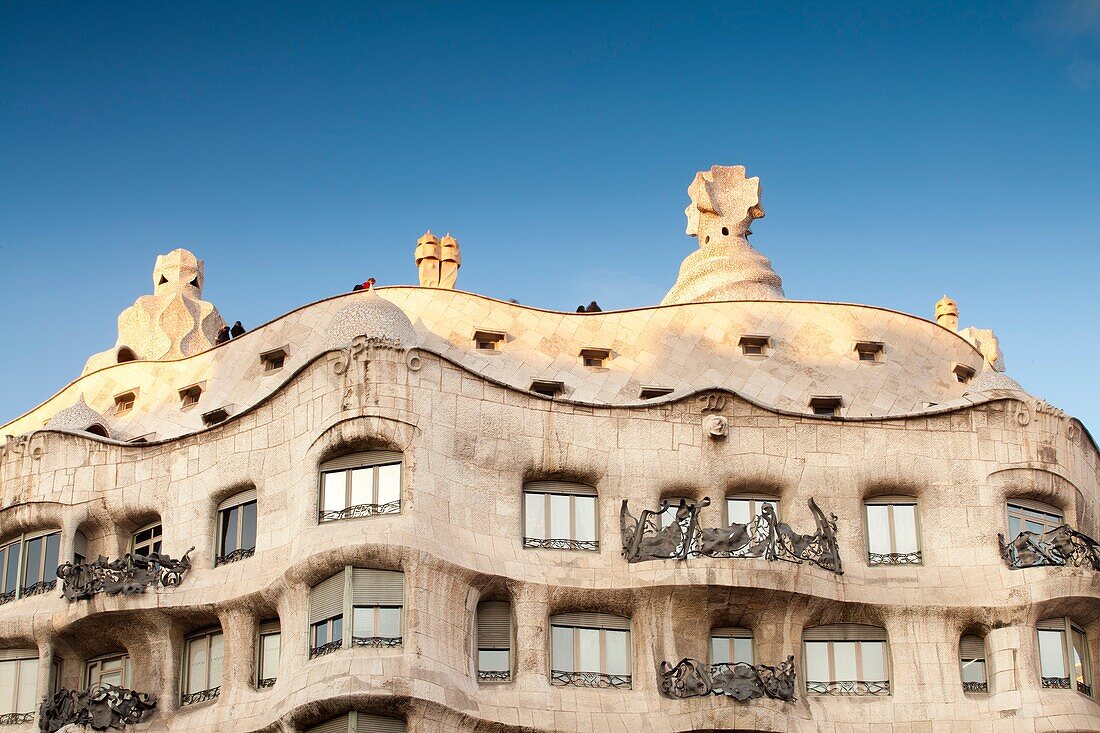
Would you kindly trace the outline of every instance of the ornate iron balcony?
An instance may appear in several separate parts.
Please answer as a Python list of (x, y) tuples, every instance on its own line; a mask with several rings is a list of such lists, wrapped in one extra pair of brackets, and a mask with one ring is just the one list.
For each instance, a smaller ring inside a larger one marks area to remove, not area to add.
[(224, 565), (251, 557), (255, 554), (255, 547), (250, 548), (241, 548), (222, 556), (215, 558), (215, 566)]
[(352, 645), (365, 647), (386, 648), (399, 647), (402, 643), (402, 637), (380, 637), (376, 636), (366, 637), (352, 636)]
[(557, 686), (576, 686), (594, 688), (611, 688), (630, 689), (632, 679), (630, 675), (618, 675), (590, 672), (572, 672), (551, 670), (551, 684)]
[(510, 671), (481, 670), (479, 669), (477, 673), (478, 680), (489, 681), (508, 681), (511, 679), (511, 675)]
[(15, 600), (16, 599), (17, 591), (13, 589), (14, 590), (4, 593), (0, 594), (0, 605), (2, 605)]
[(674, 665), (662, 661), (659, 669), (658, 682), (661, 692), (668, 697), (687, 698), (711, 694), (728, 696), (740, 701), (764, 697), (786, 701), (795, 701), (796, 675), (793, 656), (789, 656), (787, 660), (775, 666), (740, 663), (723, 663), (708, 665), (697, 660), (686, 658)]
[(220, 695), (220, 686), (188, 694), (181, 695), (181, 706), (185, 706), (199, 703), (217, 699)]
[(56, 588), (57, 582), (56, 580), (51, 580), (49, 581), (40, 581), (31, 585), (23, 587), (21, 590), (21, 597), (28, 597), (48, 592)]
[(1070, 681), (1070, 677), (1042, 677), (1042, 688), (1059, 689), (1071, 689)]
[(716, 528), (700, 527), (698, 511), (710, 505), (710, 498), (704, 498), (700, 503), (694, 503), (681, 499), (672, 523), (663, 527), (660, 518), (670, 506), (663, 500), (658, 510), (643, 510), (639, 520), (630, 515), (626, 499), (621, 505), (620, 519), (623, 553), (630, 563), (662, 559), (686, 559), (702, 556), (721, 558), (762, 558), (768, 560), (781, 560), (798, 564), (808, 562), (838, 574), (843, 574), (836, 538), (836, 515), (826, 517), (811, 497), (807, 503), (818, 527), (814, 534), (806, 535), (795, 532), (788, 524), (779, 522), (772, 505), (764, 504), (760, 513), (747, 524), (731, 523), (728, 527)]
[(257, 689), (261, 689), (270, 688), (274, 686), (277, 678), (259, 678), (256, 685)]
[(819, 682), (807, 682), (807, 692), (816, 695), (851, 696), (881, 696), (890, 694), (890, 681), (863, 681), (845, 680), (843, 681)]
[(1010, 543), (1006, 544), (1004, 534), (997, 534), (1002, 556), (1011, 569), (1046, 566), (1069, 566), (1090, 568), (1100, 572), (1100, 543), (1088, 536), (1071, 528), (1066, 524), (1044, 533), (1022, 532)]
[(351, 506), (340, 510), (319, 511), (319, 522), (325, 522), (388, 514), (400, 514), (401, 500), (391, 502), (382, 504), (364, 504)]
[(311, 647), (309, 657), (311, 659), (326, 655), (339, 649), (342, 647), (342, 640), (336, 640), (317, 647)]
[(133, 595), (143, 593), (149, 586), (173, 588), (181, 584), (184, 574), (192, 567), (189, 558), (191, 547), (180, 560), (173, 560), (170, 556), (154, 552), (148, 555), (127, 553), (124, 557), (112, 562), (102, 555), (95, 562), (74, 564), (67, 562), (57, 567), (57, 576), (62, 582), (62, 591), (65, 598), (71, 602), (89, 599), (101, 592), (111, 595)]
[(963, 681), (962, 684), (964, 692), (977, 693), (988, 693), (988, 682), (970, 681)]
[(545, 539), (541, 538), (532, 538), (524, 537), (523, 544), (524, 548), (535, 548), (569, 550), (592, 551), (599, 551), (599, 544), (598, 540)]
[(1091, 686), (1079, 681), (1078, 681), (1076, 686), (1078, 691), (1088, 696), (1092, 697), (1092, 690)]
[(922, 551), (918, 550), (910, 553), (868, 553), (868, 561), (870, 565), (919, 565), (923, 563)]
[[(157, 699), (155, 694), (138, 692), (108, 684), (101, 684), (82, 691), (62, 688), (54, 695), (45, 699), (41, 706), (39, 728), (52, 733), (67, 725), (89, 726), (94, 730), (101, 731), (114, 728), (119, 729), (148, 720), (156, 706)], [(27, 722), (33, 721), (33, 713), (30, 713)]]
[(33, 712), (21, 713), (7, 713), (0, 715), (0, 725), (16, 725), (34, 722), (35, 713)]

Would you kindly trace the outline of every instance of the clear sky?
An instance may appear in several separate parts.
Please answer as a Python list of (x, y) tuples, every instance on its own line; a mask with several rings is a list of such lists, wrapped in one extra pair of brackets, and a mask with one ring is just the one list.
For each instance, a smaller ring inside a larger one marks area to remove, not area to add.
[(632, 3), (584, 2), (426, 3), (62, 3), (4, 0), (0, 10), (0, 423), (34, 406), (79, 374), (86, 357), (115, 344), (117, 314), (150, 289), (154, 256), (183, 245), (206, 261), (206, 295), (228, 320), (252, 326), (374, 275), (380, 284), (416, 283), (413, 244), (426, 228), (458, 236), (464, 253), (459, 288), (568, 311), (595, 298), (606, 309), (656, 304), (675, 280), (680, 261), (698, 245), (684, 234), (686, 189), (697, 170), (738, 162), (762, 179), (767, 218), (753, 226), (753, 244), (771, 258), (790, 298), (871, 303), (931, 317), (935, 300), (947, 292), (960, 302), (962, 324), (996, 329), (1011, 376), (1100, 434), (1098, 307), (1100, 298), (1100, 1), (1011, 2)]

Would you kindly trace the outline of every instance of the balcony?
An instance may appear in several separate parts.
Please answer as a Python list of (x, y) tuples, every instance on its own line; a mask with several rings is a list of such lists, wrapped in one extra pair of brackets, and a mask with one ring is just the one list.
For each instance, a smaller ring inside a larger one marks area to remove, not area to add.
[(402, 637), (388, 637), (370, 636), (366, 637), (352, 636), (352, 646), (379, 648), (389, 648), (400, 647), (402, 643)]
[(92, 563), (65, 563), (57, 568), (57, 576), (62, 582), (62, 593), (69, 602), (90, 599), (100, 592), (109, 595), (132, 595), (144, 593), (148, 587), (174, 588), (181, 584), (184, 574), (192, 567), (189, 558), (191, 547), (180, 560), (173, 560), (170, 556), (157, 553), (142, 555), (127, 554), (122, 558), (112, 562), (102, 555)]
[(220, 695), (220, 686), (219, 686), (191, 693), (181, 695), (181, 706), (187, 706), (218, 699)]
[(1021, 532), (1011, 543), (1006, 543), (1003, 534), (997, 534), (1002, 556), (1010, 569), (1050, 566), (1081, 567), (1100, 571), (1100, 543), (1088, 536), (1071, 528), (1067, 525), (1063, 525), (1044, 533), (1038, 533), (1027, 531)]
[(33, 711), (24, 713), (7, 713), (0, 715), (0, 725), (17, 725), (30, 723), (34, 723), (35, 714)]
[(658, 681), (661, 692), (666, 696), (679, 699), (711, 695), (728, 696), (742, 702), (758, 698), (767, 698), (790, 702), (795, 700), (796, 676), (793, 656), (789, 656), (785, 661), (776, 666), (742, 663), (721, 663), (709, 665), (694, 659), (685, 658), (675, 665), (663, 661), (659, 668)]
[[(152, 715), (157, 703), (156, 694), (143, 693), (108, 684), (101, 684), (82, 691), (62, 689), (44, 701), (41, 708), (40, 728), (44, 731), (57, 731), (68, 725), (87, 726), (98, 731), (117, 729), (147, 721)], [(24, 723), (33, 721), (34, 713), (20, 714), (26, 716)]]
[(215, 567), (235, 562), (252, 557), (255, 553), (255, 547), (250, 548), (242, 548), (234, 551), (222, 556), (218, 556), (215, 560)]
[(572, 686), (592, 688), (608, 688), (631, 689), (632, 678), (630, 675), (619, 675), (594, 672), (578, 672), (551, 670), (551, 684), (555, 686)]
[(523, 537), (523, 546), (526, 548), (535, 548), (565, 550), (594, 551), (599, 551), (599, 540), (548, 539)]
[(885, 696), (890, 694), (890, 684), (889, 680), (875, 681), (847, 680), (825, 682), (807, 681), (807, 694), (830, 696)]
[(319, 523), (334, 521), (390, 514), (400, 514), (401, 500), (381, 504), (364, 504), (351, 506), (338, 510), (323, 510), (319, 512)]

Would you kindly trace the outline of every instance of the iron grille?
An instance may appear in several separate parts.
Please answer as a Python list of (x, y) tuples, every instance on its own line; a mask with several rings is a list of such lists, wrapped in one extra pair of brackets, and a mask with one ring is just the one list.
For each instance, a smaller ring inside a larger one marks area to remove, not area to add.
[(844, 680), (842, 681), (820, 682), (807, 681), (807, 692), (811, 694), (841, 696), (877, 696), (890, 694), (890, 681), (864, 681)]
[(0, 605), (2, 605), (15, 600), (16, 596), (16, 590), (13, 589), (12, 591), (5, 593), (0, 594)]
[(374, 636), (366, 637), (352, 636), (352, 642), (353, 646), (371, 647), (378, 648), (389, 648), (401, 646), (402, 641), (402, 637), (382, 637)]
[(509, 681), (511, 677), (510, 671), (478, 670), (477, 676), (479, 680), (490, 681)]
[(1100, 571), (1100, 542), (1066, 525), (1063, 525), (1044, 533), (1022, 532), (1013, 540), (1007, 544), (1003, 535), (997, 534), (1002, 556), (1010, 568), (1015, 569), (1043, 566), (1068, 566), (1083, 567)]
[(0, 725), (15, 725), (34, 722), (35, 712), (27, 712), (25, 713), (8, 713), (0, 715)]
[(262, 678), (257, 681), (257, 689), (272, 688), (275, 684), (277, 678)]
[(962, 684), (964, 692), (979, 693), (988, 693), (988, 682), (970, 681), (964, 681)]
[(631, 675), (618, 675), (590, 672), (571, 672), (552, 670), (551, 675), (551, 684), (559, 686), (575, 686), (595, 688), (618, 688), (629, 689), (631, 685)]
[(591, 551), (599, 551), (599, 544), (598, 540), (545, 539), (524, 537), (523, 544), (525, 548), (534, 548)]
[(319, 511), (319, 522), (325, 522), (389, 514), (400, 514), (401, 501), (397, 500), (383, 504), (364, 504), (351, 506), (340, 510)]
[(1059, 689), (1071, 689), (1069, 677), (1042, 677), (1042, 688)]
[(317, 647), (312, 647), (310, 650), (309, 658), (312, 659), (329, 654), (341, 648), (342, 644), (342, 640), (336, 640)]
[(22, 588), (22, 596), (27, 597), (45, 593), (56, 588), (57, 580), (51, 580), (49, 581), (41, 581)]
[(181, 705), (185, 706), (199, 703), (217, 699), (220, 695), (220, 686), (181, 696)]
[(242, 548), (234, 551), (226, 555), (215, 558), (215, 566), (224, 565), (251, 557), (255, 554), (255, 547), (250, 548)]
[(1077, 683), (1077, 690), (1088, 696), (1092, 697), (1092, 691), (1091, 686), (1079, 681)]
[(911, 553), (869, 553), (868, 560), (870, 565), (918, 565), (923, 563), (922, 552), (919, 550)]

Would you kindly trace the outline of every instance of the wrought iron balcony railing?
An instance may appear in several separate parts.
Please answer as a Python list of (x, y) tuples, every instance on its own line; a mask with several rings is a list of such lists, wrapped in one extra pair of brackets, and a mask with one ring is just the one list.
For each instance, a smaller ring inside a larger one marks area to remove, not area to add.
[(16, 712), (11, 713), (7, 713), (0, 715), (0, 725), (16, 725), (30, 723), (34, 722), (35, 713), (33, 712), (20, 713)]
[(1091, 686), (1079, 681), (1077, 683), (1077, 690), (1090, 697), (1092, 696), (1092, 690)]
[(881, 696), (890, 694), (890, 681), (866, 681), (844, 680), (842, 681), (818, 682), (807, 681), (807, 693), (817, 695), (850, 696)]
[(630, 689), (632, 679), (631, 675), (619, 675), (591, 672), (578, 672), (551, 670), (551, 684), (557, 686), (574, 686), (594, 688), (609, 688)]
[(962, 684), (964, 692), (977, 693), (988, 693), (988, 683), (983, 681), (963, 681)]
[(270, 688), (274, 686), (277, 678), (261, 678), (257, 680), (256, 689), (261, 689)]
[(1041, 679), (1043, 688), (1056, 689), (1071, 689), (1070, 678), (1068, 677), (1042, 677)]
[(789, 656), (785, 661), (776, 666), (741, 663), (721, 663), (709, 665), (694, 659), (685, 658), (675, 665), (663, 661), (659, 668), (658, 682), (661, 693), (674, 698), (689, 698), (711, 694), (728, 696), (740, 701), (766, 697), (786, 701), (795, 701), (796, 675), (793, 656)]
[[(39, 728), (44, 731), (55, 732), (68, 725), (87, 726), (97, 731), (122, 728), (148, 720), (157, 705), (157, 695), (150, 693), (142, 693), (109, 684), (102, 684), (80, 691), (62, 688), (55, 694), (45, 699), (40, 709)], [(33, 719), (32, 713), (28, 722)]]
[(251, 557), (255, 554), (255, 547), (250, 548), (241, 548), (225, 555), (219, 556), (215, 559), (215, 567), (231, 563)]
[(402, 637), (384, 637), (374, 636), (366, 637), (352, 636), (352, 645), (355, 646), (381, 648), (385, 648), (400, 647), (402, 643)]
[(630, 563), (662, 559), (686, 560), (691, 557), (704, 556), (718, 558), (762, 558), (768, 560), (781, 560), (798, 564), (808, 562), (838, 574), (843, 573), (836, 537), (836, 515), (826, 517), (811, 497), (808, 503), (817, 527), (815, 534), (806, 535), (796, 532), (788, 525), (779, 521), (774, 509), (768, 504), (763, 505), (760, 513), (747, 524), (733, 523), (726, 527), (714, 528), (700, 527), (698, 511), (710, 505), (710, 498), (697, 503), (681, 499), (672, 522), (662, 527), (661, 517), (671, 506), (663, 501), (657, 510), (643, 510), (639, 520), (630, 514), (626, 500), (621, 504), (620, 519), (623, 553)]
[(1007, 544), (1003, 534), (997, 534), (1002, 556), (1011, 569), (1046, 566), (1069, 566), (1089, 568), (1100, 571), (1100, 542), (1066, 525), (1062, 525), (1045, 533), (1023, 532)]
[(0, 606), (15, 600), (18, 592), (14, 589), (10, 591), (5, 593), (0, 593)]
[(598, 540), (549, 539), (543, 538), (534, 538), (524, 537), (522, 545), (526, 548), (534, 548), (587, 551), (599, 551), (599, 544)]
[(342, 647), (342, 640), (336, 640), (310, 649), (309, 658), (312, 659), (326, 655), (339, 649)]
[(209, 701), (217, 699), (220, 695), (220, 686), (215, 687), (189, 694), (185, 694), (181, 696), (181, 706), (185, 706)]
[(400, 514), (401, 500), (391, 502), (380, 504), (364, 504), (351, 506), (338, 510), (320, 510), (319, 515), (319, 522), (325, 522), (389, 514)]
[(92, 563), (64, 563), (57, 568), (57, 576), (62, 582), (62, 591), (65, 598), (71, 602), (89, 599), (100, 592), (110, 595), (133, 595), (143, 593), (149, 587), (174, 588), (181, 584), (184, 575), (191, 567), (189, 556), (195, 547), (191, 547), (179, 561), (161, 553), (139, 554), (127, 553), (124, 557), (112, 562), (102, 555)]
[(21, 597), (28, 597), (45, 593), (55, 589), (57, 584), (57, 580), (51, 580), (47, 581), (40, 581), (28, 586), (21, 588)]
[(477, 675), (478, 679), (484, 681), (508, 681), (511, 679), (511, 675), (510, 671), (484, 670), (478, 670)]
[(923, 563), (922, 552), (918, 550), (910, 553), (868, 553), (868, 565), (919, 565)]

